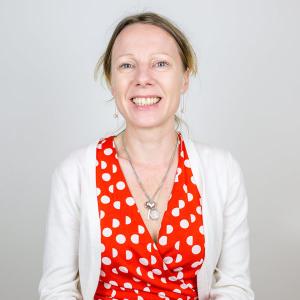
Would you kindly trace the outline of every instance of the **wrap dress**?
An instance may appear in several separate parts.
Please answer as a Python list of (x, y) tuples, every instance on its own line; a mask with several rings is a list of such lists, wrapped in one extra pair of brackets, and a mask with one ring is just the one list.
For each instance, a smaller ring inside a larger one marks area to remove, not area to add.
[(100, 139), (97, 146), (96, 156), (97, 160), (96, 169), (96, 180), (97, 196), (101, 234), (101, 254), (101, 267), (98, 285), (93, 300), (122, 299), (136, 299), (140, 300), (147, 299), (198, 299), (196, 275), (203, 263), (205, 256), (205, 243), (202, 218), (201, 195), (195, 183), (188, 156), (181, 133), (177, 131), (180, 143), (177, 150), (178, 164), (171, 193), (162, 220), (157, 242), (154, 242), (140, 214), (135, 201), (130, 191), (118, 160), (117, 150), (114, 143), (114, 135)]

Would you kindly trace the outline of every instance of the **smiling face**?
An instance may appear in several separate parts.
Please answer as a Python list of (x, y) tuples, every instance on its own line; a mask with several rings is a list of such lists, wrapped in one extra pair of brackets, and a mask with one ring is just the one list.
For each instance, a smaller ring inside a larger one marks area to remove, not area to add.
[[(166, 125), (174, 126), (174, 117), (179, 105), (180, 99), (180, 93), (185, 92), (188, 87), (189, 77), (189, 72), (184, 70), (182, 62), (175, 39), (167, 32), (159, 27), (149, 24), (136, 23), (126, 26), (119, 34), (116, 39), (112, 50), (111, 67), (111, 92), (115, 99), (118, 109), (126, 121), (127, 125), (137, 127), (154, 127)], [(160, 99), (158, 103), (149, 105), (149, 102), (156, 101)], [(154, 98), (150, 99), (143, 100), (146, 98)]]

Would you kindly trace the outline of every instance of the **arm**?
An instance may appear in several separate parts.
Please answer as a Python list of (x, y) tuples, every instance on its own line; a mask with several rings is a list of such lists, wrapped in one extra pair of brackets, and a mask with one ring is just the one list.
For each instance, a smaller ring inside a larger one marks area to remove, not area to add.
[(247, 220), (248, 202), (243, 175), (240, 166), (230, 152), (228, 154), (228, 167), (229, 171), (228, 178), (228, 193), (224, 209), (224, 224), (222, 250), (214, 274), (215, 282), (211, 288), (210, 297), (211, 300), (254, 300), (254, 293), (250, 285), (250, 274), (249, 265), (250, 261), (249, 238), (249, 229)]
[(50, 200), (48, 208), (48, 213), (45, 234), (43, 265), (42, 277), (39, 284), (39, 292), (40, 300), (83, 300), (78, 286), (79, 282), (78, 263), (79, 223), (79, 217), (78, 196), (76, 192), (79, 188), (76, 184), (74, 166), (70, 160), (66, 160), (61, 166), (56, 168), (52, 175)]

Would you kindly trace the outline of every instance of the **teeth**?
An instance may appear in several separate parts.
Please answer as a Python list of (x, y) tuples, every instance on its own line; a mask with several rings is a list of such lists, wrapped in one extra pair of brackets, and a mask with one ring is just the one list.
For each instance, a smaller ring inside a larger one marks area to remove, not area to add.
[(162, 98), (158, 97), (146, 98), (141, 98), (135, 97), (137, 98), (133, 98), (132, 100), (135, 104), (144, 106), (145, 105), (151, 105), (156, 103)]

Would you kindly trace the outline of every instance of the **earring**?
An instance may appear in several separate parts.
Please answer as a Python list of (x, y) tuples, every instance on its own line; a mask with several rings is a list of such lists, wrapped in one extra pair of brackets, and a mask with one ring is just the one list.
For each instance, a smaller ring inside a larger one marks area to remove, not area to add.
[(114, 100), (115, 109), (115, 113), (114, 111), (113, 117), (115, 118), (116, 122), (116, 131), (119, 127), (119, 116), (116, 103)]
[(185, 110), (185, 102), (184, 93), (180, 94), (182, 95), (182, 98), (180, 111), (182, 115), (184, 114)]
[(115, 111), (113, 115), (114, 118), (118, 118), (119, 117), (116, 104), (115, 105)]

